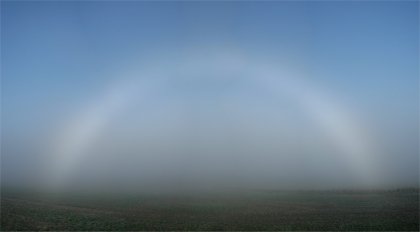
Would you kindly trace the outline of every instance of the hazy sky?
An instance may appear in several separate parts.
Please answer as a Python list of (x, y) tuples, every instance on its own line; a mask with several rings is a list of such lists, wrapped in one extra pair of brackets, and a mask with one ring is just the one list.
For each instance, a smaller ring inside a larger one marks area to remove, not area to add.
[(3, 184), (47, 185), (68, 186), (81, 185), (122, 186), (130, 188), (149, 186), (251, 186), (255, 187), (314, 186), (330, 186), (376, 184), (407, 186), (418, 185), (419, 159), (419, 6), (417, 1), (329, 1), (207, 2), (181, 1), (171, 2), (67, 1), (17, 2), (1, 1), (1, 116), (2, 120), (1, 175)]

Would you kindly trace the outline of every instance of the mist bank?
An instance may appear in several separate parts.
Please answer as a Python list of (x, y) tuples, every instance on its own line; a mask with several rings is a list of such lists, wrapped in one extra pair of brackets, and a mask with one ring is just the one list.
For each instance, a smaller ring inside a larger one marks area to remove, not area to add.
[(1, 183), (1, 189), (2, 195), (14, 194), (18, 194), (37, 196), (64, 196), (68, 195), (117, 196), (135, 196), (139, 195), (162, 196), (173, 196), (178, 195), (182, 196), (231, 195), (241, 195), (256, 192), (301, 193), (310, 192), (317, 193), (329, 192), (344, 193), (348, 194), (355, 193), (407, 192), (419, 192), (419, 183), (401, 184), (363, 185), (355, 183), (351, 184), (348, 182), (344, 184), (323, 183), (323, 184), (295, 182), (287, 184), (271, 183), (261, 181), (252, 183), (246, 182), (214, 181), (208, 182), (203, 181), (199, 183), (186, 181), (170, 182), (139, 183), (135, 184), (131, 183), (117, 183), (113, 182), (103, 183), (87, 183), (75, 182), (60, 186), (60, 188), (52, 188), (46, 183)]

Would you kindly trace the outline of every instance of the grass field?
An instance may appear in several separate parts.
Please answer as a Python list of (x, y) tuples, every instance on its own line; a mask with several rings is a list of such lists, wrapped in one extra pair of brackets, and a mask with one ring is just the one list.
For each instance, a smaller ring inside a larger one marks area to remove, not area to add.
[(1, 206), (1, 230), (115, 230), (121, 231), (128, 230), (313, 230), (398, 230), (419, 231), (419, 190), (409, 191), (347, 192), (323, 192), (317, 191), (307, 192), (259, 191), (233, 194), (181, 195), (143, 195), (120, 197), (97, 197), (77, 195), (63, 197), (55, 200), (19, 194), (2, 193)]

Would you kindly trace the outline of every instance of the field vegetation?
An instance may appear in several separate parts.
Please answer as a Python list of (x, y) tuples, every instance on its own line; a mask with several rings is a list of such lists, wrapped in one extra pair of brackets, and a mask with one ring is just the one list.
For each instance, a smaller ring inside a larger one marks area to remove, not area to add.
[(120, 196), (110, 195), (102, 196), (75, 194), (63, 196), (46, 197), (33, 194), (3, 191), (1, 199), (1, 230), (5, 231), (14, 230), (79, 230), (112, 231), (143, 230), (283, 230), (309, 230), (313, 231), (326, 230), (354, 230), (394, 231), (398, 230), (419, 231), (419, 189), (405, 189), (389, 191), (252, 191), (236, 193), (221, 194), (145, 194)]

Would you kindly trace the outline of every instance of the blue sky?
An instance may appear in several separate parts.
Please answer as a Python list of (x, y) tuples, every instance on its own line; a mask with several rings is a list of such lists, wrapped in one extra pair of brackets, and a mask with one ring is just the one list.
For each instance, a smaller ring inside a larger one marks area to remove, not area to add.
[[(304, 79), (337, 94), (337, 101), (345, 103), (352, 107), (370, 131), (379, 148), (390, 153), (377, 158), (385, 163), (381, 167), (398, 181), (413, 183), (418, 182), (419, 74), (419, 3), (415, 1), (340, 1), (256, 2), (193, 2), (187, 1), (165, 2), (125, 2), (111, 1), (103, 2), (1, 1), (2, 127), (2, 165), (5, 169), (5, 178), (13, 178), (17, 171), (28, 166), (29, 160), (43, 164), (43, 156), (23, 154), (21, 143), (28, 144), (24, 149), (35, 151), (49, 143), (49, 139), (59, 125), (112, 83), (124, 78), (116, 74), (130, 66), (142, 67), (158, 57), (180, 60), (192, 51), (198, 53), (197, 57), (206, 60), (208, 50), (217, 53), (229, 49), (255, 57), (277, 61), (280, 66), (285, 66), (304, 74)], [(209, 102), (204, 100), (203, 91), (211, 99), (215, 98), (219, 90), (236, 91), (222, 82), (211, 79), (200, 80), (198, 86), (174, 75), (172, 81), (177, 85), (149, 98), (149, 104), (167, 106), (179, 96), (188, 103), (195, 99), (203, 109)], [(255, 104), (246, 109), (262, 116), (265, 112), (282, 113), (268, 110), (272, 101), (269, 94), (262, 93)], [(142, 121), (130, 119), (113, 122), (109, 127), (128, 128)], [(241, 96), (245, 99), (255, 99), (256, 90), (247, 93), (245, 86), (241, 89)], [(303, 124), (292, 117), (284, 120), (284, 124)], [(208, 113), (207, 118), (218, 124), (217, 114)], [(261, 118), (248, 122), (249, 128), (260, 127), (257, 122)], [(176, 115), (177, 110), (168, 110), (163, 112)], [(190, 85), (187, 91), (178, 85)], [(236, 103), (240, 109), (245, 100)], [(283, 108), (294, 103), (281, 103)], [(274, 118), (265, 118), (268, 125)]]

